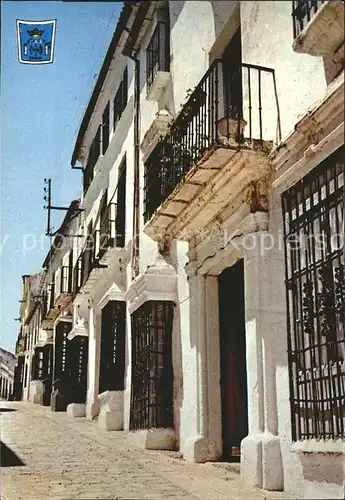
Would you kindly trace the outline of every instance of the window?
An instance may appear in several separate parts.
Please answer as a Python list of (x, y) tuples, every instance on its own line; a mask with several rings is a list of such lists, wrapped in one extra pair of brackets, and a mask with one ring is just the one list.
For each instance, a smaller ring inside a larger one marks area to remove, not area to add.
[(102, 118), (102, 153), (104, 156), (106, 152), (109, 145), (110, 124), (110, 106), (109, 101), (103, 113)]
[(343, 221), (344, 200), (344, 159), (345, 148), (343, 147), (318, 166), (304, 178), (283, 194), (282, 201), (284, 219), (288, 326), (288, 343), (290, 378), (292, 433), (293, 441), (313, 438), (336, 439), (344, 436), (345, 418), (345, 305)]
[(173, 378), (172, 355), (172, 337), (173, 303), (166, 301), (149, 301), (136, 310), (131, 316), (132, 332), (132, 377), (130, 423), (130, 430), (157, 428), (173, 428)]
[(84, 196), (87, 191), (93, 179), (94, 175), (94, 167), (99, 157), (101, 150), (101, 126), (99, 126), (90, 148), (87, 164), (84, 170), (83, 182)]
[(69, 256), (69, 261), (68, 266), (62, 266), (61, 269), (60, 293), (71, 293), (72, 291), (72, 269), (73, 255), (72, 251), (70, 251)]
[(126, 303), (121, 301), (110, 301), (102, 310), (100, 361), (100, 371), (99, 394), (107, 390), (120, 391), (124, 390), (125, 356), (126, 311)]
[(117, 199), (116, 212), (115, 223), (116, 241), (115, 245), (118, 247), (124, 247), (125, 243), (125, 237), (126, 215), (126, 162), (124, 161), (119, 169), (119, 174), (117, 188)]
[(169, 8), (168, 2), (164, 9), (159, 9), (157, 12), (158, 21), (150, 41), (146, 50), (146, 72), (147, 92), (148, 94), (158, 72), (170, 72), (170, 31)]
[(127, 66), (123, 74), (122, 80), (116, 93), (113, 103), (113, 130), (115, 130), (125, 108), (127, 103), (128, 95), (128, 71)]
[(76, 262), (73, 272), (74, 275), (73, 280), (73, 293), (76, 295), (79, 291), (81, 287), (82, 283), (82, 256), (79, 256)]

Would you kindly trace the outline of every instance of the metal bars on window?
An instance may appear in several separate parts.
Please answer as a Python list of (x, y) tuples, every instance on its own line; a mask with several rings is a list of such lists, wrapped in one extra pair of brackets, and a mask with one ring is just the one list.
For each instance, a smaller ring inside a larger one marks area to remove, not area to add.
[(126, 314), (126, 303), (122, 301), (111, 301), (102, 309), (101, 326), (100, 370), (99, 391), (101, 393), (107, 390), (118, 391), (124, 391), (125, 355)]
[(173, 427), (174, 422), (173, 415), (173, 378), (172, 355), (172, 342), (173, 302), (163, 301), (149, 301), (136, 310), (131, 316), (132, 336), (132, 377), (130, 423), (130, 429), (135, 430), (139, 429), (164, 428)]
[(126, 66), (123, 75), (122, 80), (116, 93), (113, 103), (113, 130), (115, 130), (120, 119), (126, 106), (128, 98), (128, 70)]
[(84, 196), (87, 191), (93, 179), (94, 175), (94, 168), (102, 150), (101, 140), (102, 134), (102, 126), (100, 125), (97, 130), (97, 131), (90, 148), (87, 164), (84, 170), (83, 181)]
[(344, 266), (344, 166), (345, 148), (342, 147), (282, 195), (286, 267), (286, 281), (288, 328), (288, 346), (290, 377), (290, 390), (292, 429), (293, 441), (313, 438), (331, 439), (344, 438), (345, 420), (345, 289)]
[(103, 113), (102, 118), (102, 154), (105, 155), (109, 145), (110, 123), (110, 103), (108, 102)]
[(293, 20), (294, 38), (296, 38), (307, 25), (311, 19), (318, 11), (325, 0), (293, 0), (292, 3), (292, 14)]
[(147, 92), (149, 92), (158, 71), (166, 72), (170, 72), (170, 30), (169, 21), (158, 21), (156, 27), (146, 50), (146, 72)]

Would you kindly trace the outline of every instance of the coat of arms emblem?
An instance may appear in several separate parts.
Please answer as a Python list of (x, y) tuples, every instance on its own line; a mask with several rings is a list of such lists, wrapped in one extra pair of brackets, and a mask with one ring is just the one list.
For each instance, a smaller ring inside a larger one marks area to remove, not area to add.
[(25, 64), (48, 64), (53, 62), (54, 53), (55, 37), (56, 20), (46, 21), (27, 21), (17, 20), (18, 53), (19, 62)]

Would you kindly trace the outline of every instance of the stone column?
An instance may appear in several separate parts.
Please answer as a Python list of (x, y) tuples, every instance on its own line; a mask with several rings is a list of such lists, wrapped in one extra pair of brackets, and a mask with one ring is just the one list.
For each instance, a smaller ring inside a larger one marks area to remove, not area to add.
[(92, 307), (89, 312), (89, 325), (88, 368), (87, 395), (86, 416), (91, 419), (99, 414), (100, 407), (100, 403), (98, 399), (99, 381), (100, 344), (101, 328), (101, 312), (98, 308)]
[(276, 281), (275, 264), (276, 254), (264, 248), (265, 237), (269, 234), (263, 230), (253, 233), (247, 234), (243, 241), (244, 253), (246, 341), (248, 402), (249, 435), (241, 442), (241, 476), (249, 484), (269, 490), (283, 490), (283, 470), (279, 439), (277, 433), (276, 377), (276, 371), (274, 351), (275, 345), (280, 340), (274, 334), (284, 317), (282, 303), (276, 295), (279, 285)]

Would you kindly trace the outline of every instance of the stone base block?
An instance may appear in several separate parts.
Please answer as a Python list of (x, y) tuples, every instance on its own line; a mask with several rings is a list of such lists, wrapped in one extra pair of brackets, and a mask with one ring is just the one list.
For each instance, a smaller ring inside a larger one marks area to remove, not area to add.
[(94, 401), (96, 402), (86, 404), (86, 417), (90, 419), (92, 419), (97, 416), (99, 415), (100, 409), (100, 404), (99, 400)]
[(271, 491), (283, 491), (284, 487), (283, 465), (282, 460), (280, 444), (280, 441), (278, 437), (273, 435), (264, 435), (262, 441), (262, 485), (263, 489)]
[(199, 463), (204, 463), (210, 461), (216, 460), (220, 457), (213, 457), (209, 449), (208, 442), (205, 438), (201, 436), (196, 436), (198, 437), (189, 438), (182, 443), (181, 449), (183, 454), (183, 458), (187, 461)]
[(43, 382), (39, 380), (35, 380), (30, 383), (30, 385), (29, 400), (34, 404), (43, 404), (43, 400), (44, 386)]
[(124, 391), (106, 391), (98, 395), (98, 400), (100, 404), (100, 412), (105, 411), (118, 411), (123, 412), (124, 396)]
[(175, 433), (173, 429), (165, 428), (159, 428), (155, 429), (134, 431), (129, 432), (127, 436), (127, 443), (131, 446), (139, 447), (144, 449), (159, 450), (176, 450), (176, 442)]
[(261, 488), (272, 491), (283, 491), (283, 469), (279, 438), (275, 435), (261, 433), (263, 434), (250, 435), (243, 439), (241, 443), (241, 479), (247, 484), (251, 486)]
[(123, 411), (106, 411), (102, 410), (99, 414), (98, 419), (98, 423), (99, 427), (105, 430), (110, 431), (116, 431), (123, 430)]
[(43, 394), (33, 394), (30, 399), (33, 404), (43, 404)]
[(241, 443), (241, 479), (247, 484), (253, 487), (262, 488), (262, 435), (251, 435), (243, 439)]
[(86, 415), (86, 404), (74, 403), (72, 403), (67, 406), (67, 415), (71, 417), (85, 417)]

